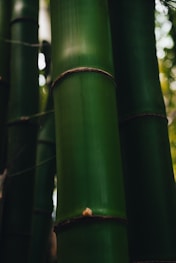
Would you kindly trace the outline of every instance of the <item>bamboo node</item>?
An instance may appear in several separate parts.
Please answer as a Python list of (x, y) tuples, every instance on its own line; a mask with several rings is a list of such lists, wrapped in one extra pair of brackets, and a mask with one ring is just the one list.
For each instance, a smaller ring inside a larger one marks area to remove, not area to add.
[(18, 22), (28, 22), (33, 23), (37, 25), (39, 28), (38, 21), (38, 20), (31, 17), (25, 16), (20, 16), (22, 17), (17, 17), (11, 20), (10, 23), (11, 25)]
[(51, 86), (51, 91), (53, 90), (58, 83), (66, 77), (72, 74), (79, 73), (92, 72), (96, 73), (101, 74), (107, 77), (113, 81), (115, 84), (115, 81), (114, 76), (110, 73), (104, 70), (99, 68), (82, 66), (83, 67), (78, 67), (69, 69), (61, 73), (53, 82)]
[(93, 213), (91, 209), (87, 207), (84, 211), (83, 209), (82, 215), (85, 216), (92, 216)]

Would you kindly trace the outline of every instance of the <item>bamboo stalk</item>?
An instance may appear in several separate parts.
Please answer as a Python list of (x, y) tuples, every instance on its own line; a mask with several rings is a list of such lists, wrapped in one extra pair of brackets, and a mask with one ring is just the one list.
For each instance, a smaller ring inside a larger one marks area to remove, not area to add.
[(109, 1), (115, 66), (116, 70), (116, 78), (118, 81), (117, 94), (119, 110), (120, 130), (125, 179), (126, 183), (127, 207), (129, 237), (130, 257), (131, 262), (176, 262), (176, 252), (175, 248), (176, 240), (176, 211), (174, 181), (171, 157), (168, 136), (167, 121), (163, 99), (160, 87), (157, 60), (155, 47), (154, 24), (154, 1), (137, 0), (133, 1), (114, 1)]
[[(37, 153), (37, 165), (35, 179), (35, 190), (33, 219), (32, 230), (32, 236), (30, 254), (30, 258), (29, 262), (34, 263), (39, 263), (45, 262), (46, 258), (46, 253), (48, 244), (49, 236), (51, 230), (52, 224), (52, 219), (53, 203), (52, 199), (54, 186), (54, 177), (56, 172), (55, 165), (55, 136), (54, 117), (54, 113), (49, 113), (44, 117), (44, 121), (41, 128), (39, 132), (38, 140)], [(52, 105), (48, 105), (46, 110), (50, 110)], [(50, 97), (48, 104), (51, 104)]]
[(113, 78), (113, 68), (107, 2), (96, 0), (80, 0), (56, 1), (51, 2), (53, 75), (54, 82), (53, 86), (56, 132), (57, 171), (58, 177), (58, 197), (57, 218), (58, 262), (128, 262), (126, 227), (126, 218), (124, 194), (118, 131), (117, 115), (115, 93), (115, 84)]
[(6, 120), (8, 99), (9, 83), (9, 54), (10, 48), (9, 44), (6, 43), (7, 39), (9, 39), (10, 27), (10, 6), (8, 6), (6, 1), (5, 0), (1, 0), (0, 3), (0, 52), (1, 56), (0, 65), (0, 174), (2, 174), (5, 168), (5, 164), (6, 138)]
[(8, 127), (8, 173), (5, 185), (3, 220), (3, 246), (2, 250), (3, 262), (11, 262), (15, 260), (17, 262), (27, 262), (28, 258), (30, 237), (31, 237), (31, 223), (33, 199), (33, 186), (35, 166), (35, 159), (37, 127), (31, 115), (38, 113), (38, 49), (32, 45), (38, 42), (38, 0), (12, 0), (11, 32), (11, 85), (9, 106)]
[[(5, 0), (1, 0), (0, 3), (0, 52), (1, 56), (0, 63), (0, 243), (1, 241), (2, 236), (1, 230), (2, 232), (2, 216), (3, 204), (2, 200), (3, 190), (3, 186), (5, 178), (6, 172), (5, 167), (6, 169), (6, 155), (7, 137), (6, 135), (7, 131), (6, 127), (7, 109), (8, 102), (9, 82), (9, 56), (10, 46), (6, 43), (6, 39), (10, 38), (9, 37), (10, 27), (10, 9), (7, 5)], [(9, 3), (10, 5), (10, 0)], [(0, 246), (1, 248), (1, 243)]]

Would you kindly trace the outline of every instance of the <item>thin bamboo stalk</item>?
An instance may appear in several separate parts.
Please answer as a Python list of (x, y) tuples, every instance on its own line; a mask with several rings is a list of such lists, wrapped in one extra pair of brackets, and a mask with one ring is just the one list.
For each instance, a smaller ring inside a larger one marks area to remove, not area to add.
[[(32, 236), (30, 254), (30, 258), (29, 262), (34, 263), (41, 263), (46, 261), (47, 247), (48, 245), (49, 235), (51, 231), (52, 223), (53, 201), (52, 201), (54, 185), (54, 177), (56, 172), (55, 155), (55, 137), (54, 116), (53, 112), (44, 116), (44, 122), (39, 132), (38, 140), (37, 153), (37, 163), (38, 165), (36, 169), (35, 182), (34, 212), (33, 217), (32, 232)], [(51, 106), (53, 108), (50, 102), (51, 98), (49, 98), (49, 104), (46, 110), (51, 110)]]
[(38, 0), (12, 0), (11, 34), (11, 85), (9, 106), (8, 127), (8, 173), (5, 186), (3, 221), (3, 246), (2, 250), (3, 262), (11, 262), (15, 260), (17, 262), (27, 262), (28, 258), (30, 237), (31, 235), (31, 223), (33, 199), (33, 188), (35, 161), (37, 126), (32, 117), (38, 110), (38, 49), (32, 45), (38, 42)]
[(0, 3), (0, 52), (1, 56), (0, 65), (0, 174), (2, 174), (5, 168), (5, 160), (6, 138), (6, 125), (7, 109), (8, 101), (9, 81), (9, 54), (10, 48), (9, 44), (6, 43), (7, 39), (9, 39), (10, 27), (10, 2), (9, 0), (9, 5), (7, 5), (7, 1), (3, 0), (1, 0)]
[(108, 13), (106, 0), (80, 0), (56, 1), (51, 1), (52, 41), (53, 80), (54, 78), (53, 88), (56, 130), (56, 141), (58, 188), (57, 227), (58, 251), (58, 259), (59, 263), (66, 262), (128, 262), (126, 227), (126, 216), (123, 183), (119, 145), (117, 115), (115, 93), (115, 84), (113, 78), (113, 68)]
[(129, 235), (130, 259), (133, 262), (176, 262), (176, 252), (175, 248), (176, 240), (176, 202), (173, 173), (168, 136), (167, 121), (163, 99), (160, 87), (157, 60), (155, 47), (154, 24), (154, 1), (139, 0), (131, 1), (119, 1), (111, 0), (109, 4), (111, 19), (111, 23), (115, 65), (116, 71), (116, 77), (118, 81), (117, 94), (119, 110), (119, 117), (120, 121), (122, 152), (126, 185), (128, 223)]
[[(2, 219), (3, 201), (2, 203), (3, 182), (5, 177), (6, 159), (6, 153), (7, 139), (6, 135), (7, 131), (6, 127), (7, 109), (8, 102), (9, 82), (9, 55), (10, 47), (7, 43), (6, 41), (9, 37), (10, 29), (10, 8), (5, 0), (1, 0), (0, 3), (0, 52), (1, 56), (0, 63), (0, 243), (1, 241), (1, 231)], [(10, 6), (10, 1), (9, 0), (9, 4)], [(0, 246), (1, 248), (1, 243)]]

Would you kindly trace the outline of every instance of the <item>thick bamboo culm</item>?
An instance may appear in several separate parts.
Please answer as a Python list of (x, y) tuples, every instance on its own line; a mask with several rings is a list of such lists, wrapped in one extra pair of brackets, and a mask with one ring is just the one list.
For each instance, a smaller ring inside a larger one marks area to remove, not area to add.
[(128, 254), (126, 228), (126, 217), (123, 182), (121, 164), (115, 91), (115, 85), (113, 77), (113, 69), (107, 0), (64, 0), (58, 1), (52, 0), (51, 4), (53, 80), (54, 78), (53, 89), (56, 131), (56, 143), (58, 186), (57, 228), (58, 250), (58, 262), (90, 262), (109, 262), (113, 263), (128, 262)]
[(159, 77), (155, 46), (154, 25), (154, 15), (155, 5), (154, 1), (139, 0), (129, 1), (111, 0), (109, 3), (111, 22), (114, 58), (116, 71), (116, 78), (118, 82), (117, 91), (120, 125), (120, 133), (122, 148), (122, 154), (126, 186), (129, 239), (130, 259), (131, 262), (176, 262), (176, 201), (174, 181), (171, 157), (168, 136), (167, 121), (163, 99), (159, 81)]
[(41, 127), (39, 131), (38, 140), (36, 163), (37, 167), (36, 168), (35, 182), (34, 207), (32, 225), (32, 236), (30, 250), (30, 255), (29, 262), (33, 263), (37, 262), (43, 263), (46, 261), (47, 251), (49, 250), (48, 245), (49, 235), (51, 231), (52, 225), (53, 199), (52, 201), (54, 185), (54, 177), (56, 172), (55, 155), (55, 136), (54, 113), (52, 112), (47, 114), (47, 111), (51, 110), (52, 105), (50, 96), (49, 98), (48, 106), (46, 110), (46, 114), (43, 118), (45, 119), (41, 123)]
[(32, 116), (38, 112), (38, 49), (35, 45), (38, 41), (38, 0), (12, 0), (12, 6), (11, 29), (11, 80), (11, 86), (9, 100), (8, 131), (8, 172), (5, 185), (4, 199), (3, 222), (2, 262), (15, 262), (21, 263), (27, 262), (29, 254), (29, 246), (31, 235), (31, 225), (33, 198), (33, 191), (35, 164), (36, 159), (35, 156), (36, 148), (37, 126), (32, 117)]

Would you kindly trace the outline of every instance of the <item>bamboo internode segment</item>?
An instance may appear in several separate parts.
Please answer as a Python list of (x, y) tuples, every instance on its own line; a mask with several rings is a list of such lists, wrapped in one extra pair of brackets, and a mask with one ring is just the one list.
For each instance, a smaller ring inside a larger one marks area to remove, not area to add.
[(112, 74), (104, 70), (99, 68), (89, 67), (77, 67), (75, 68), (74, 68), (67, 70), (59, 75), (55, 80), (56, 81), (53, 81), (51, 88), (52, 90), (58, 83), (59, 82), (63, 80), (63, 79), (72, 74), (78, 73), (91, 72), (97, 73), (107, 76), (109, 78), (115, 83), (115, 80)]

